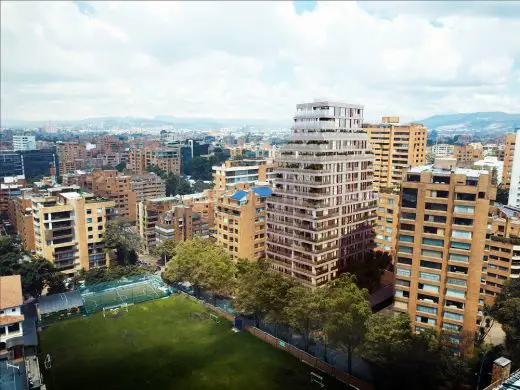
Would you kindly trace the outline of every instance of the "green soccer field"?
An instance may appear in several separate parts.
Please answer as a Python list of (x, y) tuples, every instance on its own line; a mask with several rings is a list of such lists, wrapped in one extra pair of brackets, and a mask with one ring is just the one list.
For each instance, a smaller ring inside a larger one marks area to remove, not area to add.
[[(310, 371), (317, 372), (285, 352), (274, 348), (246, 332), (236, 333), (231, 332), (231, 323), (223, 318), (217, 323), (198, 313), (207, 313), (201, 305), (181, 296), (176, 295), (165, 299), (161, 299), (128, 307), (129, 312), (115, 318), (103, 318), (102, 313), (53, 324), (41, 333), (41, 363), (45, 354), (50, 353), (52, 357), (52, 367), (49, 371), (42, 367), (48, 390), (63, 390), (67, 389), (84, 390), (141, 389), (184, 390), (225, 389), (229, 390), (256, 389), (321, 389), (318, 385), (310, 383)], [(345, 389), (344, 384), (329, 378), (325, 378), (325, 389)]]

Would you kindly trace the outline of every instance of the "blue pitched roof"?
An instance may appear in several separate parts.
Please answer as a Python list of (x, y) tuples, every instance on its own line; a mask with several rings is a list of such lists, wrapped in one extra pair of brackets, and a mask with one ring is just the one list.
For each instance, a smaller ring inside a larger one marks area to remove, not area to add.
[(271, 196), (273, 192), (271, 188), (269, 187), (255, 187), (252, 189), (258, 196), (263, 197), (267, 197)]
[(248, 192), (240, 190), (236, 192), (231, 196), (231, 199), (239, 201), (246, 197)]

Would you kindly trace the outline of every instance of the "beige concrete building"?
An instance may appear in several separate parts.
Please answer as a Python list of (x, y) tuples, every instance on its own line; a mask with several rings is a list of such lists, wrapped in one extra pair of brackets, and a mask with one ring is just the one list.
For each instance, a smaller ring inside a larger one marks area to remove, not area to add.
[(397, 235), (398, 226), (399, 204), (399, 190), (394, 190), (386, 189), (379, 192), (378, 197), (378, 205), (376, 213), (377, 218), (376, 220), (375, 233), (376, 235), (374, 241), (375, 241), (376, 249), (387, 253), (391, 255), (393, 260), (395, 255)]
[(195, 212), (191, 206), (180, 205), (176, 205), (169, 210), (164, 212), (159, 215), (158, 220), (155, 226), (155, 234), (156, 246), (168, 239), (180, 242), (191, 240), (195, 238), (209, 238), (209, 227), (207, 219)]
[(214, 190), (224, 190), (229, 189), (239, 184), (253, 184), (256, 182), (264, 182), (271, 183), (274, 177), (274, 165), (271, 161), (263, 159), (243, 159), (239, 160), (228, 160), (219, 166), (213, 166), (213, 177), (215, 185)]
[(147, 172), (148, 167), (154, 165), (158, 167), (167, 174), (173, 173), (174, 174), (180, 175), (181, 171), (181, 154), (180, 147), (149, 147), (137, 144), (130, 148), (127, 169), (136, 174), (142, 174)]
[(318, 287), (337, 277), (347, 266), (349, 262), (364, 258), (367, 252), (373, 249), (373, 231), (376, 209), (376, 199), (373, 189), (373, 157), (367, 133), (362, 129), (363, 117), (363, 106), (326, 101), (316, 101), (312, 103), (298, 104), (292, 128), (293, 132), (289, 143), (281, 147), (275, 170), (276, 175), (273, 194), (267, 201), (267, 242), (266, 255), (272, 261), (274, 269), (297, 280), (307, 287)]
[(505, 141), (504, 155), (503, 162), (504, 160), (502, 183), (503, 188), (510, 188), (511, 182), (511, 177), (512, 173), (515, 154), (516, 146), (517, 135), (513, 133), (506, 134)]
[(413, 124), (404, 125), (399, 123), (399, 117), (383, 117), (381, 124), (365, 124), (363, 127), (368, 135), (374, 156), (374, 190), (378, 191), (382, 188), (389, 188), (397, 186), (401, 183), (402, 179), (403, 171), (408, 168), (426, 164), (426, 155), (427, 129), (420, 124)]
[(459, 146), (455, 146), (454, 151), (454, 156), (457, 160), (457, 167), (463, 167), (468, 168), (473, 166), (475, 162), (483, 159), (484, 154), (484, 150), (482, 144), (478, 143), (470, 143), (470, 144)]
[(272, 188), (265, 187), (254, 187), (247, 189), (241, 189), (225, 191), (217, 199), (215, 207), (216, 211), (215, 216), (216, 233), (217, 243), (232, 255), (234, 259), (238, 259), (257, 260), (265, 257), (266, 241), (266, 227), (265, 216), (266, 202), (272, 193)]
[(55, 264), (58, 269), (67, 274), (73, 274), (81, 269), (88, 270), (92, 268), (107, 266), (107, 255), (105, 251), (104, 236), (108, 220), (114, 216), (115, 202), (109, 199), (97, 198), (93, 194), (73, 192), (66, 192), (51, 196), (33, 197), (32, 202), (32, 208), (35, 238), (35, 252)]
[(418, 331), (428, 328), (447, 333), (452, 345), (465, 350), (469, 339), (471, 345), (482, 315), (483, 303), (480, 294), (489, 207), (496, 197), (496, 187), (492, 184), (490, 172), (465, 169), (439, 164), (408, 169), (400, 194), (400, 211), (396, 258), (394, 310), (409, 313), (414, 329)]

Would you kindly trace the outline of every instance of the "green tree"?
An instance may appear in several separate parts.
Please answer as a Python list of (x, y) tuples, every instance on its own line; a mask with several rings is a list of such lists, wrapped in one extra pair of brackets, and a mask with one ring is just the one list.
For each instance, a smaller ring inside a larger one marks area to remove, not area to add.
[(194, 193), (197, 193), (202, 192), (207, 189), (211, 188), (211, 184), (203, 183), (205, 182), (198, 180), (200, 181), (196, 181), (192, 189)]
[(365, 289), (359, 289), (355, 282), (355, 277), (347, 274), (344, 274), (334, 281), (330, 282), (326, 292), (327, 296), (324, 314), (325, 322), (324, 331), (329, 341), (338, 348), (348, 354), (348, 373), (351, 374), (352, 370), (352, 353), (362, 344), (367, 328), (367, 322), (372, 313), (370, 305), (368, 301), (368, 291)]
[(141, 252), (144, 248), (143, 242), (140, 236), (135, 231), (129, 220), (118, 218), (108, 222), (105, 235), (105, 244), (108, 249), (116, 250), (117, 258), (117, 263), (120, 265), (126, 265), (135, 264), (138, 258), (137, 253)]
[(115, 166), (115, 168), (118, 170), (116, 171), (123, 172), (126, 168), (126, 162), (120, 162), (120, 163)]
[(391, 262), (391, 256), (385, 252), (377, 251), (373, 251), (368, 255), (366, 259), (351, 264), (347, 269), (348, 272), (356, 276), (356, 282), (359, 287), (368, 289), (369, 292), (374, 292), (380, 285), (381, 277)]
[(152, 164), (151, 164), (147, 166), (147, 171), (153, 173), (154, 173), (164, 179), (167, 177), (166, 172), (156, 165)]
[(174, 256), (176, 252), (176, 248), (178, 243), (172, 239), (167, 239), (155, 246), (153, 250), (154, 255), (160, 258), (160, 262), (165, 266), (166, 262)]
[(200, 288), (207, 289), (216, 295), (225, 296), (230, 296), (235, 287), (235, 282), (236, 266), (229, 254), (209, 240), (203, 239), (196, 239), (180, 243), (176, 248), (176, 252), (172, 259), (168, 262), (164, 275), (165, 279), (174, 282), (189, 282), (193, 284), (197, 296)]
[(31, 261), (22, 263), (22, 267), (20, 271), (22, 282), (22, 288), (24, 292), (36, 298), (40, 296), (45, 287), (49, 288), (49, 293), (63, 292), (65, 290), (64, 281), (64, 277), (51, 262), (41, 257), (35, 257), (31, 259)]
[(508, 355), (517, 366), (520, 365), (520, 279), (512, 279), (506, 283), (506, 284), (496, 299), (494, 305), (491, 309), (490, 314), (501, 324), (506, 335), (506, 343), (505, 343)]
[(497, 202), (507, 206), (508, 203), (509, 195), (509, 191), (507, 188), (499, 187), (497, 188), (496, 201)]
[(320, 329), (322, 322), (323, 309), (325, 304), (325, 300), (324, 290), (320, 289), (314, 290), (300, 286), (295, 286), (288, 290), (286, 305), (283, 310), (283, 317), (287, 324), (301, 333), (304, 339), (304, 350), (308, 351), (310, 341), (312, 332)]

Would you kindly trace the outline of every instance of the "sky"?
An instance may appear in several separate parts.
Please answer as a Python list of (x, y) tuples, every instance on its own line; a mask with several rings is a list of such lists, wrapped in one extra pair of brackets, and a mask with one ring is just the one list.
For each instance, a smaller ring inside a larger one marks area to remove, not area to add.
[(296, 104), (321, 98), (365, 105), (365, 118), (375, 120), (384, 115), (398, 115), (405, 120), (416, 120), (442, 113), (489, 111), (520, 112), (520, 2), (436, 2), (344, 2), (298, 1), (238, 2), (194, 1), (172, 2), (17, 2), (1, 1), (1, 92), (1, 119), (34, 120), (78, 119), (97, 116), (123, 116), (146, 117), (169, 115), (177, 117), (287, 119), (293, 115)]

